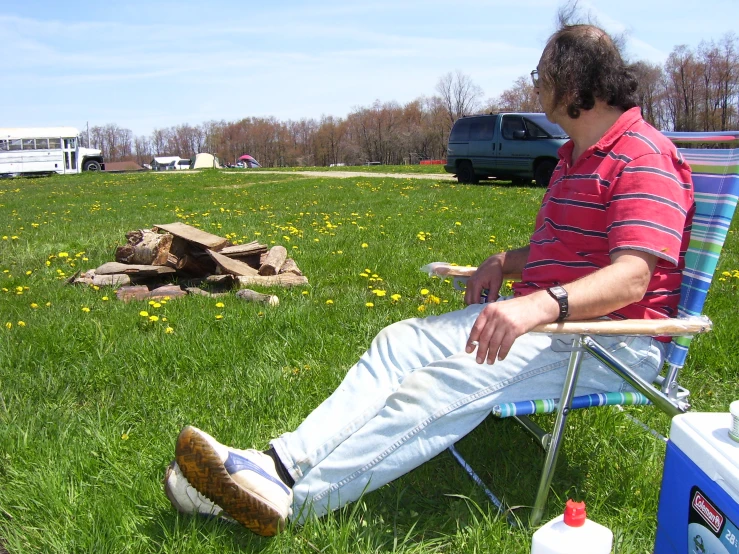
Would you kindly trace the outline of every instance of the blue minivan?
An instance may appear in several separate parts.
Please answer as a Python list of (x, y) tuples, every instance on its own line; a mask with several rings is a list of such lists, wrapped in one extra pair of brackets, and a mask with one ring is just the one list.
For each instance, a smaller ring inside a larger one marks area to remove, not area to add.
[(558, 160), (557, 150), (570, 139), (560, 126), (550, 122), (543, 113), (501, 113), (461, 117), (454, 123), (449, 138), (445, 170), (456, 175), (460, 183), (476, 183), (483, 179), (493, 178), (511, 180), (516, 184), (530, 183), (533, 179), (540, 186), (547, 186)]

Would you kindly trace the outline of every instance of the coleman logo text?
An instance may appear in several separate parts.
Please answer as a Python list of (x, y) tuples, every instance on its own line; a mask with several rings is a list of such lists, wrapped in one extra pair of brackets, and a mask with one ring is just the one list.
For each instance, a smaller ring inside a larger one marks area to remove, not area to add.
[(718, 511), (700, 492), (696, 492), (693, 498), (692, 506), (717, 534), (722, 527), (724, 518)]

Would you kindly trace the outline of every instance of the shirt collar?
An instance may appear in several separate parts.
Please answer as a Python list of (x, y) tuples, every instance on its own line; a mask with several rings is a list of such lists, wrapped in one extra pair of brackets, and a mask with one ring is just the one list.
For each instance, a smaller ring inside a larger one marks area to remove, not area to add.
[[(637, 106), (630, 109), (621, 114), (615, 123), (608, 130), (595, 145), (591, 146), (588, 151), (600, 150), (601, 151), (607, 151), (611, 149), (616, 141), (630, 128), (637, 123), (642, 120), (641, 108)], [(572, 155), (574, 148), (574, 142), (570, 140), (558, 149), (558, 156), (569, 165), (572, 166)]]

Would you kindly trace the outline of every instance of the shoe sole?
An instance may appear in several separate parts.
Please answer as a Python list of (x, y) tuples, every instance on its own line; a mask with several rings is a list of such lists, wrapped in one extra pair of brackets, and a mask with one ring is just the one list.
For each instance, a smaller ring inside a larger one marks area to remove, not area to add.
[(194, 427), (188, 426), (183, 429), (178, 437), (175, 452), (178, 465), (189, 482), (200, 492), (218, 505), (233, 518), (256, 534), (263, 536), (274, 536), (285, 527), (285, 521), (278, 512), (266, 504), (261, 497), (252, 494), (238, 485), (226, 470), (220, 457), (207, 440)]

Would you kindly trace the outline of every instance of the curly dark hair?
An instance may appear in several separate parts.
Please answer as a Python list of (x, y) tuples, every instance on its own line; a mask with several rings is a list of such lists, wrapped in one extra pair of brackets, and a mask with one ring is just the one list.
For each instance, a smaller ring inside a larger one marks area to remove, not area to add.
[(574, 119), (579, 117), (581, 110), (588, 110), (594, 108), (596, 98), (625, 111), (637, 105), (637, 81), (629, 66), (625, 63), (617, 46), (608, 34), (597, 26), (582, 24), (564, 26), (550, 38), (543, 52), (539, 65), (539, 78), (545, 86), (552, 87), (554, 104), (558, 106), (565, 102), (567, 114)]

